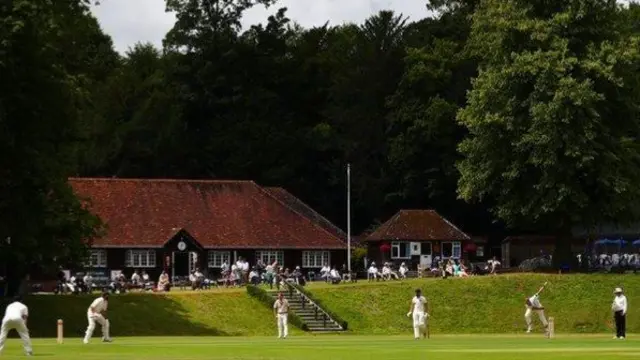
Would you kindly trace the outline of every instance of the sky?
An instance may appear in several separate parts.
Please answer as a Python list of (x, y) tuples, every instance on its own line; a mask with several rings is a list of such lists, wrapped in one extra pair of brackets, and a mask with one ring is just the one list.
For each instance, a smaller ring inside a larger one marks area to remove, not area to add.
[[(360, 23), (367, 18), (381, 10), (390, 9), (402, 14), (410, 20), (417, 20), (427, 17), (426, 0), (279, 0), (276, 6), (267, 10), (263, 7), (252, 9), (246, 13), (243, 22), (244, 26), (265, 22), (269, 15), (275, 13), (278, 8), (287, 7), (289, 18), (305, 27), (319, 26), (328, 21), (333, 25), (339, 25), (348, 22)], [(161, 48), (164, 36), (173, 26), (175, 19), (173, 14), (165, 12), (165, 0), (100, 0), (100, 5), (92, 7), (93, 13), (98, 19), (104, 31), (112, 37), (116, 50), (123, 53), (138, 42), (149, 42)]]

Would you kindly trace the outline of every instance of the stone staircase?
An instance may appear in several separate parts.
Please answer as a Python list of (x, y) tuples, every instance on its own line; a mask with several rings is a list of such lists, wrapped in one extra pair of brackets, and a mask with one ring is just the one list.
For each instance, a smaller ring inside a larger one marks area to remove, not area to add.
[[(290, 307), (290, 311), (296, 314), (307, 326), (310, 332), (319, 333), (328, 333), (345, 331), (340, 324), (335, 321), (320, 307), (302, 293), (293, 287), (287, 286), (282, 290), (284, 297), (288, 300)], [(267, 293), (275, 300), (277, 297), (279, 291), (275, 290), (267, 290)]]

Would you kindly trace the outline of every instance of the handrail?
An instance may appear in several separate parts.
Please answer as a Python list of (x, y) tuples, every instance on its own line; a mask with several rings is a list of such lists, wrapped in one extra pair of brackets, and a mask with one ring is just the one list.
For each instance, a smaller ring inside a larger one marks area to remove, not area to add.
[(342, 326), (329, 315), (326, 311), (307, 296), (291, 284), (285, 281), (285, 284), (289, 290), (290, 297), (292, 297), (294, 290), (302, 299), (303, 309), (305, 301), (307, 301), (315, 307), (316, 313), (316, 320), (318, 311), (322, 312), (323, 315), (324, 325), (326, 328), (327, 320), (328, 319), (333, 323), (338, 326), (340, 330), (344, 330)]

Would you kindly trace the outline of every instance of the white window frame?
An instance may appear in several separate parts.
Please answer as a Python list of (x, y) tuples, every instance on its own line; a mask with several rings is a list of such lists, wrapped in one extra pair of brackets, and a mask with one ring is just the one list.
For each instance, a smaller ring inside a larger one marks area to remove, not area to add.
[(127, 250), (125, 254), (125, 267), (132, 268), (156, 268), (156, 250), (143, 250), (133, 249), (131, 250)]
[[(440, 251), (442, 260), (443, 259), (447, 259), (451, 258), (460, 259), (462, 256), (462, 251), (461, 242), (459, 241), (447, 241), (441, 243), (441, 251)], [(445, 257), (444, 252), (444, 245), (446, 244), (451, 244), (451, 257)]]
[(207, 256), (207, 263), (209, 268), (221, 268), (226, 259), (226, 264), (230, 265), (231, 259), (231, 251), (208, 251)]
[[(405, 242), (399, 241), (397, 242), (392, 242), (391, 247), (391, 259), (410, 259), (411, 257), (411, 243), (409, 242)], [(404, 246), (405, 248), (405, 255), (404, 257), (399, 254), (401, 254), (400, 249)], [(394, 256), (394, 248), (397, 248), (397, 256)]]
[(275, 259), (279, 265), (284, 265), (284, 252), (279, 250), (259, 250), (255, 252), (256, 264), (261, 259), (265, 265), (270, 264), (272, 259)]
[[(92, 249), (89, 251), (89, 255), (85, 264), (86, 267), (91, 268), (107, 268), (107, 250), (103, 249)], [(96, 261), (94, 263), (94, 256), (96, 257)]]
[(330, 255), (330, 251), (315, 250), (317, 251), (302, 251), (302, 268), (321, 268), (327, 265), (331, 266)]

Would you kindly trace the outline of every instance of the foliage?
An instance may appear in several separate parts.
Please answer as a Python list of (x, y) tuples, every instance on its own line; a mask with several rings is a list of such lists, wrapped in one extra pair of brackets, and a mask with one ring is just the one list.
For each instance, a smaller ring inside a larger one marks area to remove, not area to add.
[[(275, 299), (267, 293), (264, 289), (254, 285), (247, 285), (247, 294), (252, 297), (259, 301), (269, 309), (273, 309), (273, 305), (275, 301)], [(290, 312), (288, 318), (288, 320), (291, 324), (304, 331), (308, 331), (308, 327), (300, 317), (295, 314), (296, 313)]]
[[(48, 1), (17, 0), (0, 6), (0, 102), (0, 181), (0, 214), (0, 263), (5, 264), (10, 293), (17, 291), (20, 281), (27, 272), (34, 269), (50, 270), (60, 263), (77, 263), (84, 260), (87, 241), (98, 235), (100, 222), (86, 210), (72, 192), (66, 180), (76, 169), (78, 143), (82, 138), (80, 122), (88, 97), (88, 77), (99, 78), (108, 68), (110, 40), (106, 39), (89, 13), (84, 1), (52, 2)], [(99, 47), (83, 48), (88, 43), (95, 45), (105, 44), (109, 46), (103, 53)], [(76, 47), (81, 49), (67, 55), (68, 50)], [(99, 59), (88, 56), (97, 54), (105, 55)]]
[(319, 306), (336, 322), (345, 330), (348, 330), (348, 322), (344, 320), (341, 316), (330, 308), (325, 305), (321, 300), (312, 293), (303, 287), (296, 284), (290, 284), (302, 293)]
[(556, 233), (565, 239), (573, 225), (589, 228), (608, 223), (624, 224), (638, 219), (637, 205), (640, 193), (640, 159), (637, 145), (639, 92), (637, 71), (640, 61), (637, 38), (628, 36), (621, 12), (615, 1), (570, 0), (551, 8), (546, 1), (487, 0), (482, 2), (473, 15), (472, 35), (468, 46), (480, 60), (480, 72), (468, 97), (468, 105), (459, 112), (458, 119), (467, 129), (470, 135), (458, 146), (464, 158), (457, 166), (460, 172), (459, 195), (467, 201), (480, 200), (490, 205), (495, 215), (512, 226)]
[[(306, 289), (325, 306), (338, 314), (349, 323), (351, 333), (365, 335), (384, 335), (407, 334), (412, 331), (411, 321), (406, 316), (415, 288), (421, 288), (429, 301), (431, 334), (476, 334), (523, 333), (526, 328), (524, 321), (524, 302), (526, 297), (533, 295), (545, 281), (549, 282), (541, 296), (541, 303), (546, 307), (546, 315), (556, 317), (556, 333), (611, 333), (612, 314), (610, 308), (610, 302), (613, 298), (612, 290), (617, 286), (623, 286), (630, 304), (640, 299), (640, 277), (625, 275), (543, 275), (515, 274), (471, 278), (429, 279), (387, 282), (344, 284), (337, 286), (313, 285)], [(640, 314), (628, 312), (628, 331), (632, 333), (639, 330)], [(471, 307), (474, 311), (465, 311)]]
[[(112, 324), (112, 334), (117, 337), (132, 336), (262, 336), (273, 335), (277, 333), (272, 313), (268, 308), (264, 308), (258, 300), (248, 296), (242, 290), (231, 291), (187, 293), (147, 294), (134, 293), (121, 295), (112, 295), (109, 300), (109, 308), (107, 316)], [(82, 337), (87, 326), (86, 311), (93, 298), (99, 295), (92, 296), (27, 296), (24, 301), (30, 310), (29, 329), (32, 337), (55, 338), (55, 326), (57, 319), (64, 319), (65, 337)], [(290, 332), (294, 335), (302, 333), (296, 328), (291, 328)]]

